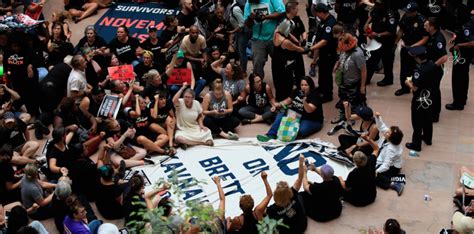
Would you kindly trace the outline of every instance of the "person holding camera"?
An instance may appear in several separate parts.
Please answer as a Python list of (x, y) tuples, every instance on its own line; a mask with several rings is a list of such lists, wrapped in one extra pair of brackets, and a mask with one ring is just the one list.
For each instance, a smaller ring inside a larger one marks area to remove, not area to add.
[(264, 67), (268, 56), (273, 54), (273, 45), (272, 40), (275, 29), (281, 16), (285, 11), (285, 7), (282, 0), (249, 0), (246, 4), (244, 10), (244, 19), (246, 26), (252, 30), (252, 41), (253, 61), (254, 73), (260, 74), (264, 77)]

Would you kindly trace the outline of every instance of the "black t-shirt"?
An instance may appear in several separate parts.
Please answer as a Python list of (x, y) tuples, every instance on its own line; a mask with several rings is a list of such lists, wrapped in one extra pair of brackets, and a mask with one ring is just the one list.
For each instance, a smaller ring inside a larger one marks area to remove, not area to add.
[(295, 16), (292, 20), (294, 22), (295, 26), (293, 30), (290, 33), (298, 39), (300, 39), (301, 38), (305, 31), (305, 27), (303, 22), (299, 16)]
[(177, 29), (176, 27), (172, 30), (166, 29), (162, 31), (159, 37), (159, 45), (162, 47), (164, 47), (166, 43), (167, 43), (174, 38), (175, 35), (177, 35)]
[[(165, 106), (161, 108), (158, 107), (157, 119), (153, 119), (153, 122), (160, 123), (164, 123), (169, 115), (169, 111), (173, 109), (173, 105), (171, 101), (168, 99), (167, 98)], [(149, 105), (150, 107), (150, 109), (154, 107), (155, 103), (154, 99)]]
[(161, 76), (162, 80), (162, 84), (161, 84), (158, 86), (154, 86), (150, 84), (147, 84), (144, 89), (142, 93), (143, 98), (144, 97), (148, 97), (150, 100), (154, 100), (154, 95), (158, 94), (158, 92), (163, 91), (167, 91), (168, 88), (166, 84), (168, 77), (165, 73)]
[(282, 234), (287, 234), (302, 233), (306, 230), (307, 224), (307, 220), (305, 212), (303, 206), (298, 198), (298, 192), (292, 187), (293, 196), (289, 206), (283, 208), (279, 207), (275, 204), (273, 204), (267, 208), (267, 213), (269, 217), (276, 220), (283, 219), (283, 223), (290, 228), (282, 227), (278, 227), (279, 233)]
[(136, 195), (133, 196), (128, 196), (124, 199), (124, 203), (123, 204), (125, 220), (124, 224), (127, 225), (129, 222), (134, 221), (141, 221), (144, 219), (137, 213), (141, 211), (146, 211), (147, 207), (146, 207), (144, 198), (140, 196)]
[(99, 182), (99, 187), (96, 199), (96, 204), (97, 208), (104, 218), (109, 219), (119, 219), (124, 217), (123, 209), (122, 205), (115, 199), (121, 196), (123, 192), (117, 184), (109, 185), (104, 185)]
[(339, 216), (341, 212), (342, 208), (342, 204), (340, 198), (343, 194), (343, 189), (338, 178), (333, 176), (332, 180), (328, 181), (324, 181), (321, 183), (311, 183), (309, 189), (312, 195), (312, 203), (313, 207), (306, 207), (306, 210), (309, 216), (319, 221), (326, 221), (331, 220)]
[(49, 71), (49, 72), (47, 76), (39, 83), (41, 84), (45, 84), (48, 86), (54, 86), (55, 90), (62, 90), (64, 95), (67, 87), (67, 83), (69, 75), (72, 69), (70, 66), (65, 63), (60, 63), (56, 65)]
[(136, 76), (141, 83), (140, 84), (140, 85), (144, 85), (143, 75), (147, 73), (149, 71), (153, 69), (158, 70), (158, 68), (154, 63), (151, 67), (149, 66), (144, 66), (146, 65), (142, 62), (141, 62), (134, 67), (134, 72), (135, 72), (137, 76)]
[(401, 19), (399, 25), (400, 28), (403, 32), (402, 40), (404, 41), (405, 45), (410, 46), (422, 39), (424, 36), (428, 36), (428, 34), (424, 28), (425, 17), (420, 14), (418, 14), (414, 17), (409, 17), (405, 14)]
[(185, 26), (185, 28), (189, 28), (190, 26), (194, 25), (195, 21), (195, 15), (194, 11), (190, 13), (187, 15), (184, 14), (180, 11), (177, 17), (179, 24), (179, 26)]
[(140, 47), (140, 43), (139, 42), (136, 38), (129, 36), (128, 35), (128, 39), (126, 43), (124, 43), (120, 42), (117, 38), (114, 38), (109, 44), (110, 51), (116, 55), (119, 61), (125, 64), (131, 64), (131, 62), (137, 59), (135, 52), (138, 47)]
[[(50, 169), (49, 167), (49, 163), (50, 159), (56, 159), (56, 166), (59, 167), (65, 167), (69, 169), (70, 169), (74, 159), (71, 154), (71, 153), (67, 147), (64, 151), (62, 151), (56, 147), (53, 143), (52, 143), (48, 145), (48, 148), (46, 156), (48, 164), (48, 168)], [(61, 173), (54, 173), (49, 170), (49, 174), (51, 175), (47, 175), (49, 179), (57, 179), (61, 177)]]
[(362, 168), (356, 168), (350, 172), (347, 178), (345, 183), (346, 187), (350, 189), (344, 196), (352, 204), (358, 206), (362, 206), (367, 205), (371, 203), (375, 200), (376, 194), (375, 173), (376, 157), (373, 155), (369, 155), (366, 166)]
[(322, 103), (320, 99), (320, 95), (315, 91), (312, 92), (306, 99), (307, 102), (312, 104), (316, 106), (316, 110), (312, 111), (314, 112), (309, 113), (304, 110), (304, 106), (303, 102), (304, 94), (298, 90), (294, 90), (292, 97), (291, 108), (293, 110), (297, 112), (302, 115), (301, 119), (303, 120), (307, 120), (323, 122), (324, 118), (323, 116)]
[(50, 65), (55, 65), (63, 62), (64, 58), (68, 55), (73, 55), (74, 51), (74, 47), (73, 46), (70, 42), (64, 41), (53, 41), (53, 51), (49, 52), (48, 50), (48, 59), (47, 63), (50, 67)]
[(94, 42), (91, 44), (88, 43), (87, 37), (83, 37), (79, 42), (76, 47), (76, 52), (79, 52), (84, 55), (89, 53), (90, 51), (98, 49), (103, 47), (107, 47), (107, 43), (106, 42), (102, 37), (98, 36), (96, 36)]
[[(32, 59), (34, 56), (32, 52), (27, 52), (26, 50), (22, 50), (17, 53), (11, 50), (7, 50), (4, 55), (4, 60), (3, 62), (4, 70), (10, 72), (9, 78), (12, 83), (19, 84), (16, 82), (28, 82), (27, 68), (29, 64), (32, 64)], [(19, 88), (18, 86), (13, 88)]]
[(150, 37), (149, 37), (141, 44), (141, 48), (145, 49), (143, 50), (148, 50), (152, 52), (154, 56), (155, 61), (158, 56), (159, 56), (162, 45), (160, 44), (162, 44), (158, 38), (158, 40), (156, 44), (153, 44)]
[(3, 204), (7, 202), (6, 200), (8, 196), (8, 192), (6, 186), (6, 182), (15, 183), (14, 172), (13, 168), (12, 167), (9, 163), (0, 163), (0, 204)]
[(356, 8), (357, 4), (355, 0), (339, 0), (341, 1), (336, 1), (336, 10), (338, 17), (338, 21), (345, 23), (352, 24), (356, 21)]
[(4, 128), (6, 127), (0, 127), (0, 141), (1, 145), (6, 144), (10, 144), (15, 150), (15, 148), (20, 146), (26, 142), (26, 137), (25, 139), (24, 133), (27, 129), (27, 125), (21, 120), (17, 118), (15, 118), (16, 124), (12, 129)]

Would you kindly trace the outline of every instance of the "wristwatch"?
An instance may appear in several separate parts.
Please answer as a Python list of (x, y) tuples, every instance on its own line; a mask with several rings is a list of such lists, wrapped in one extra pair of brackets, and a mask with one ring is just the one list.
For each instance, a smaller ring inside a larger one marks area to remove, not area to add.
[(381, 36), (378, 32), (376, 36), (378, 38), (380, 38)]

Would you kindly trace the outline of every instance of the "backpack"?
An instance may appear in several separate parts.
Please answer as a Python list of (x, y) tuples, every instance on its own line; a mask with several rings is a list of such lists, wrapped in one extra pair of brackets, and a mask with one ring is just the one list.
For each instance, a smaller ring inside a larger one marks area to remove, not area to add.
[(234, 14), (234, 9), (235, 7), (239, 7), (241, 9), (242, 13), (244, 12), (245, 2), (247, 1), (243, 0), (236, 0), (231, 7), (230, 10), (231, 17), (235, 19), (236, 20), (237, 20), (236, 16)]

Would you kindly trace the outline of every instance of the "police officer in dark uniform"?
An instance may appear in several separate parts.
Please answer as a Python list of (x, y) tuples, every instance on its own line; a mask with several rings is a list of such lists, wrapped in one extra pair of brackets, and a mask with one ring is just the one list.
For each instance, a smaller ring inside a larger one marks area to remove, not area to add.
[(408, 87), (405, 84), (406, 77), (411, 76), (415, 67), (416, 63), (412, 57), (408, 53), (409, 48), (413, 46), (420, 46), (426, 44), (428, 39), (428, 35), (423, 27), (425, 20), (424, 16), (423, 16), (417, 12), (418, 6), (416, 2), (410, 2), (404, 9), (405, 13), (401, 19), (399, 25), (400, 28), (397, 34), (396, 44), (401, 39), (404, 44), (401, 49), (400, 54), (400, 80), (401, 88), (395, 92), (395, 95), (398, 96), (409, 93), (410, 91)]
[(433, 61), (437, 66), (435, 71), (436, 75), (434, 78), (435, 84), (435, 89), (432, 96), (433, 104), (433, 122), (438, 122), (441, 109), (441, 95), (440, 86), (442, 78), (444, 74), (444, 64), (448, 59), (446, 48), (446, 41), (443, 35), (440, 31), (440, 29), (437, 18), (431, 17), (425, 22), (424, 27), (430, 36), (426, 45), (427, 49), (428, 59)]
[(411, 117), (413, 130), (412, 141), (411, 143), (406, 143), (406, 148), (417, 151), (421, 151), (421, 144), (423, 140), (428, 145), (432, 145), (433, 125), (432, 119), (433, 115), (432, 94), (435, 88), (435, 83), (432, 77), (435, 75), (437, 67), (433, 61), (427, 59), (427, 54), (426, 47), (422, 46), (417, 46), (409, 48), (409, 54), (414, 57), (417, 64), (413, 74), (412, 79), (407, 79), (405, 83), (413, 93), (411, 105)]
[(333, 97), (333, 77), (332, 72), (335, 64), (337, 60), (337, 54), (336, 50), (337, 46), (337, 40), (333, 37), (332, 30), (333, 26), (336, 24), (336, 20), (334, 16), (329, 13), (329, 7), (324, 4), (320, 3), (315, 6), (314, 10), (315, 14), (321, 21), (317, 28), (317, 33), (315, 45), (314, 44), (311, 48), (312, 51), (319, 50), (319, 55), (318, 64), (319, 68), (318, 81), (318, 89), (322, 96), (322, 101), (323, 103), (332, 101)]
[(470, 62), (474, 55), (474, 16), (471, 16), (471, 20), (463, 25), (457, 30), (455, 35), (452, 40), (454, 45), (450, 50), (453, 54), (452, 84), (453, 103), (446, 105), (446, 109), (451, 110), (463, 110), (467, 100), (468, 89), (469, 85), (469, 76)]
[(335, 11), (337, 14), (337, 22), (343, 25), (344, 27), (344, 31), (350, 33), (355, 36), (356, 34), (356, 19), (357, 21), (356, 7), (357, 5), (356, 0), (336, 0), (335, 5)]
[(377, 83), (378, 86), (385, 86), (393, 84), (393, 66), (395, 54), (395, 43), (397, 26), (399, 18), (399, 15), (389, 8), (386, 7), (387, 3), (383, 3), (379, 0), (375, 4), (375, 5), (366, 24), (366, 28), (370, 24), (372, 24), (371, 31), (367, 36), (372, 40), (376, 40), (383, 45), (380, 49), (370, 52), (371, 56), (367, 62), (367, 83), (370, 83), (372, 77), (375, 71), (378, 70), (378, 66), (381, 58), (383, 63), (385, 76), (382, 80)]

